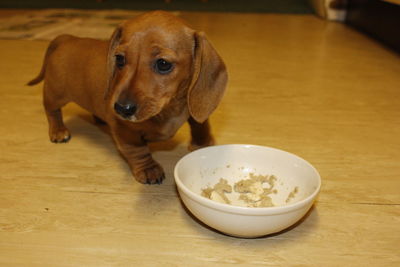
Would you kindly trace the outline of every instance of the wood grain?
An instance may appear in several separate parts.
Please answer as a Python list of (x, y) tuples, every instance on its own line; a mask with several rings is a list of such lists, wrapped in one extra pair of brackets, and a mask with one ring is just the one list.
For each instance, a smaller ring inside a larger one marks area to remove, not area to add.
[(41, 86), (27, 87), (23, 85), (38, 73), (47, 42), (0, 40), (0, 265), (9, 266), (338, 266), (400, 266), (400, 220), (400, 56), (341, 24), (326, 22), (310, 15), (303, 16), (258, 14), (185, 13), (181, 15), (195, 27), (205, 31), (226, 62), (230, 77), (228, 90), (221, 105), (211, 119), (218, 144), (247, 143), (276, 147), (297, 154), (312, 163), (319, 171), (323, 180), (322, 191), (314, 207), (304, 219), (294, 227), (279, 234), (257, 239), (242, 239), (225, 236), (210, 229), (195, 220), (183, 207), (177, 194), (172, 175), (174, 164), (187, 153), (188, 127), (184, 126), (171, 141), (152, 145), (156, 157), (166, 169), (167, 179), (161, 186), (145, 186), (134, 181), (126, 164), (117, 152), (105, 128), (93, 124), (90, 114), (73, 104), (65, 107), (65, 121), (73, 135), (69, 144), (53, 144), (48, 141), (46, 120), (41, 103)]

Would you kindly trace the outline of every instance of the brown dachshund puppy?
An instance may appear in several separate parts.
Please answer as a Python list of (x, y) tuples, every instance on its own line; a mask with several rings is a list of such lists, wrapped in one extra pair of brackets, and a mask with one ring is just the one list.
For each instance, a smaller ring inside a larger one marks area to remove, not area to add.
[(50, 140), (55, 143), (66, 142), (70, 139), (70, 134), (63, 122), (61, 108), (69, 102), (75, 102), (109, 125), (112, 136), (119, 150), (127, 161), (135, 178), (140, 182), (150, 184), (161, 183), (164, 178), (163, 169), (152, 157), (147, 144), (150, 141), (164, 140), (172, 137), (185, 121), (189, 122), (191, 130), (191, 149), (212, 145), (214, 141), (209, 129), (208, 118), (218, 105), (223, 95), (227, 81), (226, 66), (202, 32), (197, 32), (189, 27), (181, 20), (169, 13), (155, 10), (123, 23), (114, 31), (110, 41), (106, 41), (63, 35), (54, 39), (48, 47), (41, 73), (27, 85), (35, 85), (44, 79), (43, 101), (49, 125)]

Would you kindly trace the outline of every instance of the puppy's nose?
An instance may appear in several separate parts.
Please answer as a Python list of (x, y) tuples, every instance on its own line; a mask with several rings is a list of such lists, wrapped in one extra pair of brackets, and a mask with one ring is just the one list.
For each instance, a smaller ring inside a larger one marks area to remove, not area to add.
[(137, 109), (137, 107), (135, 104), (131, 103), (122, 104), (122, 103), (117, 102), (114, 104), (114, 108), (116, 112), (120, 115), (125, 118), (128, 118), (134, 115)]

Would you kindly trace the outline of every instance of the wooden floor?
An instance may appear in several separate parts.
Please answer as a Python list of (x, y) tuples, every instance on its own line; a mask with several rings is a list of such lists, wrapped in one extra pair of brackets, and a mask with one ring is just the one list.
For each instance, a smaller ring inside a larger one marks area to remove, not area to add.
[(223, 102), (211, 119), (218, 144), (247, 143), (276, 147), (296, 154), (311, 162), (319, 171), (323, 180), (321, 193), (313, 209), (303, 221), (288, 231), (258, 239), (239, 239), (220, 234), (195, 221), (183, 207), (177, 194), (172, 173), (174, 165), (180, 157), (187, 153), (188, 127), (184, 126), (172, 141), (154, 145), (155, 157), (166, 167), (167, 180), (160, 186), (141, 185), (134, 181), (126, 164), (119, 155), (106, 131), (93, 124), (89, 113), (72, 104), (65, 108), (65, 121), (74, 136), (70, 143), (57, 145), (48, 142), (47, 123), (41, 104), (41, 86), (27, 87), (23, 85), (38, 73), (47, 42), (0, 40), (0, 266), (292, 266), (400, 266), (400, 56), (341, 24), (325, 22), (313, 16), (252, 14), (183, 13), (183, 17), (197, 28), (205, 31), (229, 67), (230, 82)]

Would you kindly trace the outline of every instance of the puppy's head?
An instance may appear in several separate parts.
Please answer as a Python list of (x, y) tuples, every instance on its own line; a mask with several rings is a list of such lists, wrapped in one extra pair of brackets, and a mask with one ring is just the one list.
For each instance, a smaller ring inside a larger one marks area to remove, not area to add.
[(166, 12), (154, 11), (125, 22), (114, 31), (109, 44), (108, 59), (108, 87), (104, 95), (119, 118), (135, 122), (144, 121), (158, 114), (167, 106), (177, 101), (186, 101), (191, 117), (200, 122), (206, 120), (221, 100), (227, 81), (227, 75), (225, 65), (207, 39), (202, 33), (197, 33), (176, 17)]

